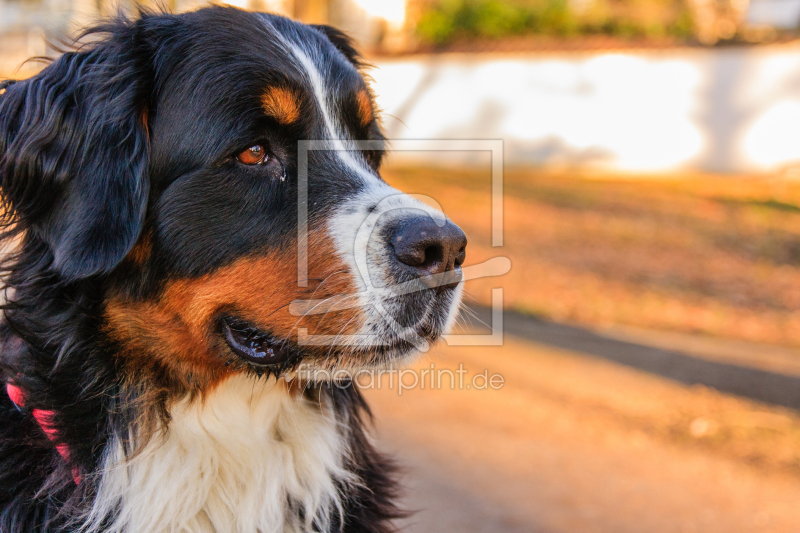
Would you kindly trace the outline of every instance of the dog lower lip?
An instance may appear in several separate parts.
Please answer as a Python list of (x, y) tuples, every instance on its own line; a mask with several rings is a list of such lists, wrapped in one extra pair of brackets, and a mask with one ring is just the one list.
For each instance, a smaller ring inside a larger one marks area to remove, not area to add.
[(285, 344), (277, 341), (271, 336), (232, 318), (226, 318), (221, 321), (225, 340), (234, 352), (240, 357), (248, 362), (263, 366), (282, 365), (290, 359), (291, 355)]

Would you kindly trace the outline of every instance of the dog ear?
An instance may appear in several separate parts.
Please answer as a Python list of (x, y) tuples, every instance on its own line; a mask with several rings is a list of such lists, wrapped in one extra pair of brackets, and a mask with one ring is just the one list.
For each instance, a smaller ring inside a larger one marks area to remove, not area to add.
[(66, 53), (37, 75), (27, 80), (0, 85), (0, 181), (6, 218), (46, 244), (52, 255), (51, 269), (68, 282), (111, 271), (134, 245), (142, 229), (149, 188), (147, 172), (149, 149), (147, 126), (148, 100), (151, 74), (148, 60), (143, 60), (136, 24), (122, 20), (95, 31), (105, 35), (89, 47)]
[(359, 70), (366, 66), (361, 55), (355, 47), (354, 40), (348, 35), (339, 29), (326, 25), (310, 25), (315, 29), (325, 35), (332, 44)]

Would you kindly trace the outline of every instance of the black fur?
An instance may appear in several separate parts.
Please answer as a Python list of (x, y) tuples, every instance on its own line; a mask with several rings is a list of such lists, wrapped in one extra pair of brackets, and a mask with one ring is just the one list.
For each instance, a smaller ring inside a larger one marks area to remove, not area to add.
[(140, 24), (108, 26), (109, 37), (103, 45), (84, 52), (68, 52), (33, 79), (7, 86), (3, 96), (0, 120), (0, 152), (3, 156), (2, 183), (3, 195), (11, 201), (18, 220), (47, 247), (52, 256), (52, 270), (67, 282), (112, 270), (133, 246), (142, 228), (149, 186), (147, 173), (148, 147), (146, 129), (141, 118), (146, 109), (151, 76), (145, 55), (138, 48)]
[[(169, 369), (155, 364), (134, 374), (118, 357), (120, 344), (105, 333), (104, 304), (110, 297), (138, 300), (157, 294), (167, 280), (204, 275), (243, 256), (284, 246), (296, 233), (293, 181), (268, 183), (270, 169), (237, 168), (230, 157), (264, 136), (285, 164), (280, 172), (296, 176), (296, 139), (318, 138), (318, 120), (280, 127), (259, 114), (258, 96), (265, 86), (295, 81), (275, 53), (256, 15), (229, 8), (211, 8), (183, 15), (144, 13), (133, 22), (122, 17), (89, 31), (89, 44), (63, 55), (32, 79), (0, 84), (0, 183), (4, 223), (2, 276), (9, 296), (0, 333), (0, 382), (12, 381), (26, 393), (26, 407), (20, 411), (0, 389), (0, 533), (68, 531), (76, 527), (75, 519), (90, 506), (97, 488), (101, 456), (112, 435), (125, 436), (132, 424), (168, 424), (167, 401), (196, 392), (192, 374), (177, 378)], [(364, 484), (345, 496), (344, 532), (391, 532), (391, 520), (401, 514), (392, 502), (395, 495), (391, 464), (369, 444), (364, 431), (368, 410), (356, 389), (323, 388), (348, 425), (353, 469)], [(325, 166), (325, 154), (316, 155), (317, 180), (311, 184), (311, 200), (319, 203), (310, 220), (322, 219), (338, 199), (352, 193), (354, 188)], [(359, 67), (361, 62), (347, 37), (329, 27), (314, 29), (275, 17), (273, 23), (284, 31), (303, 32), (306, 39), (328, 40), (326, 50)], [(33, 409), (52, 410), (58, 439), (51, 442), (30, 414)], [(123, 260), (138, 241), (147, 238), (153, 253), (144, 265), (131, 265)], [(354, 69), (340, 68), (341, 90), (362, 88), (364, 82)], [(381, 139), (376, 123), (366, 127), (351, 119), (356, 138)], [(70, 464), (56, 451), (56, 444), (67, 444)], [(377, 168), (381, 154), (370, 154), (370, 163)], [(83, 476), (80, 484), (73, 483), (73, 469)]]
[(347, 387), (331, 387), (334, 404), (347, 414), (341, 417), (351, 422), (349, 441), (351, 468), (364, 482), (363, 486), (357, 487), (352, 494), (347, 494), (344, 530), (350, 532), (368, 533), (376, 530), (374, 525), (383, 523), (387, 516), (387, 511), (395, 518), (405, 517), (407, 513), (402, 512), (395, 507), (394, 502), (398, 495), (398, 490), (394, 479), (397, 469), (391, 460), (376, 450), (370, 443), (364, 430), (365, 425), (371, 422), (372, 415), (368, 406), (354, 384)]

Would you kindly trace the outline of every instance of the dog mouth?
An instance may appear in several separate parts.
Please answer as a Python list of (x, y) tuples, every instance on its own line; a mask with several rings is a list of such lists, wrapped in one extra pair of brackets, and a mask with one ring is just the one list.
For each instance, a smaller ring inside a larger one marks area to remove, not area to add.
[[(386, 317), (382, 327), (370, 332), (350, 334), (321, 334), (309, 336), (303, 343), (285, 335), (279, 336), (262, 327), (232, 314), (219, 315), (217, 330), (219, 336), (228, 347), (228, 360), (226, 365), (236, 369), (253, 371), (259, 376), (265, 374), (279, 376), (288, 371), (294, 371), (306, 365), (340, 368), (370, 367), (398, 362), (420, 351), (427, 351), (445, 332), (451, 300), (438, 297), (423, 302), (401, 298)], [(432, 290), (424, 293), (434, 295)]]
[(296, 350), (285, 340), (263, 331), (244, 320), (230, 316), (224, 316), (221, 321), (222, 336), (233, 353), (246, 362), (259, 367), (276, 368), (282, 368), (291, 364), (297, 357)]

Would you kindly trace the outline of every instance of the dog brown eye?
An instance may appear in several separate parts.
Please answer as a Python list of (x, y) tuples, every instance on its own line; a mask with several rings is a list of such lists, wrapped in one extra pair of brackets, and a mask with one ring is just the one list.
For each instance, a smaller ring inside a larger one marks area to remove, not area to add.
[(263, 163), (268, 157), (266, 149), (261, 145), (254, 145), (237, 155), (237, 159), (242, 163), (248, 165), (254, 165)]

